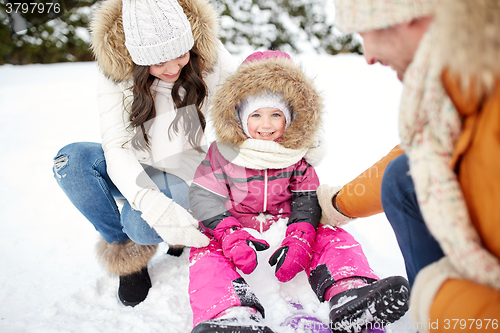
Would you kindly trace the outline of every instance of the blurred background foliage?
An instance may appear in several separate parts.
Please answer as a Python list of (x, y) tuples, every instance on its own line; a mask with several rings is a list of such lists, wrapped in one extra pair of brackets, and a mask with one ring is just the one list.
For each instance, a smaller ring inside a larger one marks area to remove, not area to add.
[[(333, 0), (211, 0), (221, 15), (220, 37), (230, 52), (237, 54), (249, 49), (259, 48), (281, 50), (294, 53), (313, 52), (332, 54), (351, 52), (362, 54), (362, 49), (359, 39), (352, 35), (340, 33), (333, 25), (334, 8)], [(54, 63), (58, 62), (89, 61), (93, 60), (89, 47), (90, 36), (88, 28), (93, 12), (102, 0), (57, 0), (62, 3), (69, 3), (70, 10), (58, 17), (41, 24), (29, 12), (16, 17), (16, 23), (8, 13), (7, 2), (30, 2), (26, 0), (0, 0), (0, 64)], [(23, 20), (34, 24), (21, 30), (17, 24)]]

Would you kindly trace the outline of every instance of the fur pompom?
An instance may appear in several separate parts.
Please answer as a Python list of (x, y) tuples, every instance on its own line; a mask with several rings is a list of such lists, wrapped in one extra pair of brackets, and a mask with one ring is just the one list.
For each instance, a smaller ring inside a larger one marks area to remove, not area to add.
[(102, 267), (112, 274), (116, 274), (120, 276), (127, 275), (138, 272), (145, 268), (152, 256), (156, 253), (157, 245), (141, 245), (129, 240), (124, 243), (113, 243), (111, 244), (100, 238), (96, 245), (96, 256)]

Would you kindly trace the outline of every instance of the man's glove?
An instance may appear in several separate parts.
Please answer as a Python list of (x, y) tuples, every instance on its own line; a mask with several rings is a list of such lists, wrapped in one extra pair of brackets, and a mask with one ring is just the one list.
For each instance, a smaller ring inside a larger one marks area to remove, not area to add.
[(214, 237), (220, 242), (222, 246), (224, 256), (229, 259), (232, 260), (236, 267), (241, 270), (245, 274), (249, 274), (254, 271), (257, 265), (257, 256), (256, 251), (262, 251), (268, 249), (269, 245), (266, 241), (254, 238), (247, 231), (243, 230), (240, 222), (235, 218), (231, 216), (221, 221), (214, 230)]
[(345, 215), (336, 208), (333, 200), (342, 188), (343, 187), (333, 187), (326, 184), (321, 184), (316, 191), (318, 198), (319, 203), (321, 207), (322, 211), (321, 223), (327, 225), (331, 225), (337, 227), (343, 226), (344, 225), (355, 219)]
[(312, 245), (315, 239), (316, 231), (312, 225), (306, 222), (299, 222), (289, 225), (286, 231), (286, 236), (282, 243), (280, 248), (273, 254), (269, 260), (269, 264), (272, 266), (276, 265), (276, 270), (275, 274), (278, 280), (282, 282), (287, 282), (294, 278), (298, 273), (306, 268), (310, 265), (312, 258)]

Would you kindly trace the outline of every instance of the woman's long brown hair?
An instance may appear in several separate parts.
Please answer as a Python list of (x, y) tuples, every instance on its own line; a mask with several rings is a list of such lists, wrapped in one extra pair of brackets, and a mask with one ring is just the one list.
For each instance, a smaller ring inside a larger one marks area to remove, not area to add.
[[(180, 76), (175, 82), (172, 88), (171, 95), (176, 108), (176, 115), (172, 123), (169, 128), (169, 138), (171, 137), (172, 131), (178, 133), (179, 125), (179, 121), (183, 119), (184, 129), (191, 146), (200, 153), (205, 152), (200, 148), (200, 144), (206, 125), (206, 121), (201, 109), (202, 105), (207, 94), (207, 87), (202, 78), (199, 53), (194, 46), (190, 51), (190, 60), (182, 70)], [(141, 150), (147, 150), (150, 146), (150, 142), (148, 132), (153, 122), (149, 120), (156, 118), (156, 112), (154, 102), (154, 96), (151, 91), (151, 86), (156, 78), (149, 73), (149, 66), (136, 66), (133, 73), (133, 98), (130, 115), (130, 126), (137, 129), (136, 133), (131, 141), (134, 148)], [(182, 87), (185, 92), (183, 98), (179, 93)]]

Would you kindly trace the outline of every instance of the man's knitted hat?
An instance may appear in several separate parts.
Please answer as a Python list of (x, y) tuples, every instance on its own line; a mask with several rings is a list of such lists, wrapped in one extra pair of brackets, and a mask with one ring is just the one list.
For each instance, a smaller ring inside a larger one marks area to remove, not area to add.
[(438, 0), (347, 0), (335, 0), (335, 4), (336, 18), (335, 22), (337, 27), (344, 33), (359, 32), (364, 32), (374, 30), (384, 29), (401, 23), (408, 22), (416, 18), (432, 15)]
[(274, 108), (278, 109), (284, 113), (285, 119), (285, 128), (291, 123), (291, 113), (288, 104), (283, 100), (283, 96), (280, 94), (276, 94), (270, 93), (268, 94), (262, 94), (255, 96), (248, 95), (246, 100), (242, 101), (242, 102), (238, 109), (238, 113), (241, 125), (244, 132), (248, 137), (251, 137), (249, 133), (247, 123), (249, 115), (253, 112), (261, 108)]
[(194, 41), (190, 24), (182, 8), (176, 0), (123, 0), (122, 14), (123, 20), (123, 26), (125, 34), (125, 44), (135, 64), (146, 66), (157, 64), (174, 59), (188, 52), (194, 46)]

